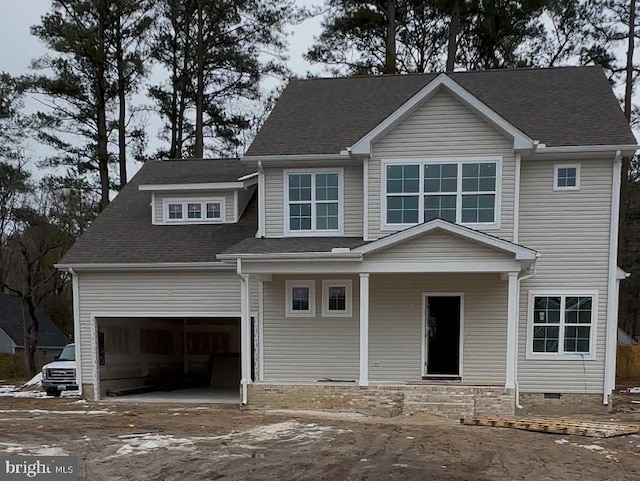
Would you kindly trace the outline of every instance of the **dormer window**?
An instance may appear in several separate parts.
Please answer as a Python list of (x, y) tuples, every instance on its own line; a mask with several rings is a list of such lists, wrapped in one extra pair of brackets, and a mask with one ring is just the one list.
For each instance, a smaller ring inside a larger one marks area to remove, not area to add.
[(219, 198), (201, 199), (164, 199), (164, 221), (167, 223), (219, 223), (224, 222), (224, 199)]

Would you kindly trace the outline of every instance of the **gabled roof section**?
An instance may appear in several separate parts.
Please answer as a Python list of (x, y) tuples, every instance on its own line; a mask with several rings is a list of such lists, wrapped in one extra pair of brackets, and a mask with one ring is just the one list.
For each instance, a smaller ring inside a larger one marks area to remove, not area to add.
[[(13, 341), (17, 346), (24, 347), (24, 333), (23, 316), (27, 313), (23, 309), (22, 299), (20, 297), (8, 294), (0, 293), (0, 327)], [(63, 347), (69, 342), (67, 337), (59, 327), (55, 325), (42, 309), (36, 308), (36, 315), (39, 321), (38, 344), (41, 347)]]
[(188, 225), (153, 225), (151, 213), (151, 192), (138, 189), (141, 184), (154, 184), (177, 183), (185, 184), (231, 182), (252, 173), (253, 167), (237, 160), (192, 160), (186, 161), (148, 161), (78, 240), (58, 264), (61, 268), (80, 265), (147, 264), (214, 263), (217, 254), (246, 238), (254, 238), (257, 230), (257, 194), (253, 195), (238, 223)]
[(409, 99), (404, 104), (371, 130), (349, 148), (353, 154), (369, 154), (373, 143), (411, 114), (414, 110), (425, 102), (440, 89), (444, 89), (466, 105), (491, 124), (513, 139), (515, 149), (528, 149), (534, 146), (533, 140), (462, 87), (446, 74), (441, 74)]
[[(597, 67), (570, 67), (547, 69), (509, 69), (450, 73), (445, 76), (526, 136), (548, 146), (630, 145), (636, 142), (602, 68)], [(265, 124), (248, 150), (245, 158), (281, 155), (336, 155), (355, 144), (439, 76), (432, 74), (369, 76), (299, 80), (292, 80), (283, 93)]]
[(534, 261), (537, 256), (536, 251), (520, 245), (462, 226), (445, 221), (441, 219), (434, 219), (434, 220), (394, 233), (354, 249), (351, 252), (358, 252), (364, 255), (371, 254), (391, 248), (396, 245), (403, 243), (434, 231), (443, 231), (475, 243), (479, 244), (504, 252), (514, 254), (515, 260), (522, 261)]

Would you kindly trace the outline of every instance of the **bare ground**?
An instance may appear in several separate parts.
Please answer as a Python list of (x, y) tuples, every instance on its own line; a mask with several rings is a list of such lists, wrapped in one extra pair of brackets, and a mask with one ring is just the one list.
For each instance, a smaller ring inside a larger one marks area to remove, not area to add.
[[(603, 439), (545, 434), (496, 428), (463, 426), (455, 422), (432, 417), (402, 417), (387, 419), (350, 415), (297, 412), (261, 412), (188, 405), (105, 403), (86, 403), (72, 399), (30, 399), (0, 398), (0, 453), (47, 454), (70, 454), (80, 456), (81, 479), (88, 480), (315, 480), (510, 480), (636, 480), (640, 478), (640, 436), (634, 435)], [(640, 407), (629, 398), (625, 409), (600, 420), (618, 419), (640, 424)]]

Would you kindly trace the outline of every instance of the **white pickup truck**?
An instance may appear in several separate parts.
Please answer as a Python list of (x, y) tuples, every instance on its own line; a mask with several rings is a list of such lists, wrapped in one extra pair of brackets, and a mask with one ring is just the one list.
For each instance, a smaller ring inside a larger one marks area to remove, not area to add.
[(52, 362), (42, 367), (42, 389), (50, 396), (60, 396), (62, 391), (71, 390), (78, 390), (76, 378), (75, 347), (73, 343), (65, 346), (61, 354)]

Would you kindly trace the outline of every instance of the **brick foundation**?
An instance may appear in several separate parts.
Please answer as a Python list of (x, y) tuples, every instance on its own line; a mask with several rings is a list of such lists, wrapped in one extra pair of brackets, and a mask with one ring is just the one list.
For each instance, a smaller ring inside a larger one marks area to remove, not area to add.
[(83, 382), (82, 387), (82, 398), (88, 401), (94, 401), (94, 388), (93, 384), (84, 384)]
[(513, 390), (495, 387), (423, 384), (407, 385), (378, 385), (363, 387), (351, 384), (311, 383), (256, 383), (248, 385), (248, 407), (263, 409), (306, 409), (347, 411), (386, 417), (390, 417), (405, 414), (427, 413), (452, 418), (467, 416), (505, 416), (514, 414), (514, 395)]
[(520, 393), (520, 404), (524, 409), (517, 410), (517, 414), (548, 415), (592, 414), (600, 414), (610, 412), (610, 405), (604, 405), (602, 394), (549, 393), (545, 397), (544, 393)]

